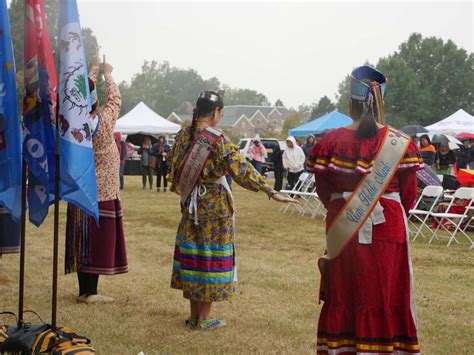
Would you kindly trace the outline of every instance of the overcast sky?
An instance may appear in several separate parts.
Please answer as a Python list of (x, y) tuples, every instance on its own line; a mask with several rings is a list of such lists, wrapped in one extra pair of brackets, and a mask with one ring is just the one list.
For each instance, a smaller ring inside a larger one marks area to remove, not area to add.
[(216, 76), (220, 81), (233, 87), (250, 88), (262, 92), (274, 103), (279, 97), (286, 105), (295, 107), (303, 103), (310, 104), (324, 95), (334, 98), (338, 84), (355, 66), (362, 65), (366, 59), (375, 64), (380, 57), (393, 53), (411, 32), (419, 32), (426, 36), (435, 36), (451, 40), (469, 52), (473, 51), (473, 2), (334, 2), (169, 2), (147, 1), (102, 1), (78, 0), (82, 26), (92, 27), (100, 43), (102, 52), (114, 66), (116, 79), (129, 81), (134, 73), (138, 72), (144, 60), (168, 61), (174, 66), (194, 69), (205, 78)]

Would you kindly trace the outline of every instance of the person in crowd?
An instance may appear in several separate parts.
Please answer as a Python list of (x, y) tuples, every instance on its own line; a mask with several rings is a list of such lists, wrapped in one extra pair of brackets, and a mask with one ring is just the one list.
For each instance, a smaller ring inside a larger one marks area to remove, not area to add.
[(263, 164), (268, 155), (266, 149), (259, 138), (258, 137), (254, 139), (253, 138), (250, 149), (250, 159), (252, 164), (259, 173), (262, 174), (263, 168)]
[(168, 163), (168, 155), (170, 151), (170, 146), (166, 142), (165, 136), (160, 136), (157, 143), (152, 146), (151, 153), (155, 158), (156, 162), (156, 168), (157, 182), (156, 184), (157, 188), (157, 192), (160, 192), (161, 186), (161, 181), (163, 178), (163, 191), (166, 192), (167, 190), (167, 185)]
[(125, 142), (122, 139), (121, 133), (119, 132), (115, 132), (114, 134), (115, 140), (119, 154), (120, 160), (119, 178), (120, 190), (123, 190), (124, 186), (125, 161), (127, 153), (126, 146)]
[(441, 143), (438, 151), (436, 157), (436, 168), (437, 174), (442, 175), (450, 173), (452, 168), (456, 161), (454, 151), (450, 149), (448, 143)]
[(14, 221), (11, 216), (5, 208), (0, 205), (0, 259), (3, 254), (12, 254), (20, 252), (20, 221)]
[(306, 158), (303, 150), (297, 143), (294, 137), (291, 136), (286, 139), (287, 148), (284, 152), (282, 157), (284, 170), (287, 170), (288, 189), (292, 190), (297, 182), (301, 174), (304, 170), (304, 167)]
[(128, 137), (126, 141), (125, 140), (126, 152), (126, 159), (132, 159), (135, 151), (135, 147), (132, 143), (128, 141)]
[(99, 71), (100, 64), (99, 57), (95, 55), (90, 71), (90, 85), (91, 97), (96, 98), (92, 105), (91, 117), (96, 121), (100, 122), (94, 130), (93, 137), (94, 162), (98, 196), (99, 220), (97, 224), (94, 219), (72, 204), (68, 204), (66, 232), (66, 246), (65, 267), (66, 273), (77, 271), (79, 287), (79, 293), (78, 302), (89, 303), (104, 303), (113, 302), (113, 297), (98, 294), (98, 285), (99, 275), (112, 275), (124, 273), (128, 271), (127, 255), (122, 218), (123, 214), (120, 198), (119, 183), (120, 158), (114, 138), (113, 133), (121, 107), (121, 97), (119, 89), (112, 76), (113, 67), (105, 61), (103, 65), (103, 73), (105, 80), (105, 92), (106, 102), (99, 114), (99, 102), (97, 98), (95, 85)]
[(469, 168), (470, 158), (470, 145), (469, 140), (464, 140), (462, 145), (456, 157), (456, 168), (457, 170), (462, 169), (467, 169)]
[(278, 143), (273, 150), (271, 157), (273, 164), (275, 181), (274, 184), (274, 190), (278, 191), (282, 190), (283, 184), (283, 178), (284, 172), (282, 156), (283, 156), (283, 152)]
[(425, 164), (429, 166), (433, 166), (435, 162), (436, 150), (435, 146), (431, 144), (431, 143), (430, 139), (428, 135), (422, 135), (420, 138), (420, 152)]
[[(410, 137), (383, 125), (383, 95), (386, 79), (383, 74), (368, 66), (356, 68), (352, 73), (349, 100), (349, 112), (354, 122), (349, 126), (333, 130), (316, 143), (309, 156), (308, 167), (315, 173), (317, 193), (328, 211), (326, 223), (327, 255), (320, 259), (321, 281), (320, 297), (324, 302), (319, 319), (317, 341), (317, 354), (358, 354), (370, 349), (378, 353), (391, 354), (419, 353), (413, 293), (412, 270), (408, 247), (408, 229), (406, 215), (416, 199), (417, 185), (416, 171), (423, 168), (423, 161), (416, 146)], [(364, 223), (364, 216), (370, 216)]]
[(234, 210), (232, 194), (224, 175), (229, 174), (236, 183), (251, 191), (262, 191), (271, 199), (281, 202), (294, 202), (292, 199), (282, 196), (268, 186), (264, 179), (240, 153), (238, 148), (220, 131), (215, 128), (222, 117), (224, 106), (223, 100), (217, 92), (205, 91), (200, 94), (193, 113), (192, 125), (181, 130), (177, 135), (170, 157), (170, 174), (171, 190), (181, 195), (181, 208), (182, 216), (177, 233), (171, 284), (172, 288), (182, 290), (184, 298), (190, 300), (190, 316), (186, 323), (190, 329), (209, 330), (227, 325), (224, 320), (210, 318), (212, 302), (231, 300), (234, 293), (234, 283), (237, 279), (234, 246)]
[(303, 146), (302, 142), (301, 141), (299, 138), (297, 138), (295, 139), (296, 143), (297, 146), (302, 148)]
[(142, 189), (146, 189), (147, 178), (148, 176), (149, 188), (151, 191), (153, 187), (153, 167), (156, 162), (152, 153), (151, 147), (152, 149), (151, 140), (149, 136), (145, 136), (141, 147), (139, 148), (138, 153), (141, 157), (142, 186)]
[(313, 135), (309, 135), (307, 138), (305, 145), (303, 146), (303, 150), (305, 154), (306, 157), (308, 157), (311, 150), (315, 144), (315, 139)]

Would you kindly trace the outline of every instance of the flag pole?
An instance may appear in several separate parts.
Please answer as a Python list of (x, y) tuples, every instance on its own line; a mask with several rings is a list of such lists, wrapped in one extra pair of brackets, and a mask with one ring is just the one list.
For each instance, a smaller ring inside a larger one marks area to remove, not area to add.
[[(59, 81), (56, 90), (56, 96), (55, 139), (55, 187), (54, 210), (54, 229), (53, 252), (53, 269), (52, 292), (52, 327), (53, 331), (56, 330), (57, 324), (57, 302), (58, 280), (58, 260), (59, 238), (59, 212), (60, 190), (60, 151), (59, 146), (60, 142), (59, 135), (59, 110), (60, 106), (59, 93)], [(61, 27), (61, 1), (58, 2), (58, 12), (60, 15), (58, 21), (59, 22), (57, 44), (58, 71), (60, 74), (60, 49)]]
[(60, 166), (59, 143), (59, 94), (57, 95), (56, 118), (56, 127), (55, 150), (55, 187), (54, 210), (54, 229), (53, 252), (53, 267), (52, 300), (52, 327), (55, 331), (57, 322), (57, 300), (58, 278), (58, 260), (59, 238), (59, 207), (60, 193), (59, 189), (60, 183)]
[(22, 158), (22, 179), (21, 202), (21, 228), (20, 251), (19, 292), (18, 317), (18, 329), (21, 325), (23, 320), (24, 300), (24, 290), (25, 268), (25, 255), (26, 245), (25, 241), (26, 231), (26, 183), (27, 179), (26, 174), (27, 166), (26, 161)]

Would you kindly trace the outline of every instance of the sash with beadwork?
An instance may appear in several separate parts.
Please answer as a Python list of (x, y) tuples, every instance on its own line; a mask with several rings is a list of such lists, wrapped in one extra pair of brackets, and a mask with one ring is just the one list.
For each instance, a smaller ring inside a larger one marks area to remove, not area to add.
[(183, 207), (185, 203), (198, 183), (205, 164), (208, 159), (212, 149), (216, 146), (219, 140), (224, 134), (220, 131), (212, 127), (208, 127), (200, 133), (200, 134), (194, 141), (188, 152), (184, 158), (179, 171), (178, 183), (181, 200), (181, 204)]
[(327, 280), (327, 271), (330, 260), (338, 256), (349, 243), (358, 233), (385, 192), (408, 148), (410, 140), (409, 137), (389, 127), (383, 140), (381, 147), (374, 160), (373, 171), (363, 177), (334, 220), (327, 229), (326, 236), (326, 242), (327, 254), (319, 258), (318, 265), (321, 275), (320, 297), (321, 301), (325, 299), (325, 288)]

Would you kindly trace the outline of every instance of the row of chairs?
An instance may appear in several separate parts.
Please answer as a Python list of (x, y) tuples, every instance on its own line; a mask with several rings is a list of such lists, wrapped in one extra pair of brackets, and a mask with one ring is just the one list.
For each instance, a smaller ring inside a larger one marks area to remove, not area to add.
[[(474, 211), (474, 188), (460, 188), (455, 191), (446, 191), (440, 186), (426, 186), (417, 200), (414, 208), (409, 211), (410, 233), (414, 242), (418, 237), (429, 238), (430, 245), (435, 240), (442, 238), (448, 239), (448, 247), (454, 242), (460, 244), (457, 238), (458, 234), (463, 235), (470, 243), (470, 249), (474, 249), (474, 243), (470, 236), (466, 233), (469, 227), (474, 226), (474, 217), (472, 212)], [(442, 200), (448, 200), (449, 202), (444, 212), (435, 211), (437, 207)], [(455, 204), (460, 202), (462, 203), (462, 213), (456, 213), (450, 212)], [(432, 222), (436, 222), (436, 227), (432, 228), (428, 224)], [(443, 230), (447, 235), (440, 234)]]
[(291, 212), (292, 214), (296, 213), (302, 216), (307, 214), (314, 218), (318, 216), (322, 217), (324, 220), (326, 217), (326, 211), (316, 191), (315, 179), (313, 174), (305, 172), (303, 172), (292, 190), (281, 190), (280, 193), (300, 199), (300, 204), (286, 204), (281, 206), (280, 211), (284, 213)]
[[(470, 248), (474, 249), (474, 243), (467, 232), (470, 227), (474, 227), (474, 188), (460, 188), (455, 191), (443, 190), (442, 186), (427, 186), (423, 190), (416, 202), (414, 208), (409, 211), (409, 217), (411, 240), (414, 241), (419, 237), (429, 239), (429, 245), (435, 240), (443, 238), (448, 239), (447, 247), (454, 242), (461, 244), (457, 238), (459, 233), (470, 242)], [(280, 193), (300, 199), (300, 204), (286, 204), (281, 206), (280, 212), (287, 213), (296, 213), (302, 216), (309, 214), (311, 218), (322, 217), (325, 221), (327, 212), (317, 194), (314, 175), (310, 173), (304, 172), (300, 176), (292, 190), (281, 190)], [(456, 213), (450, 212), (452, 207), (460, 201), (463, 202), (462, 213)], [(449, 202), (444, 212), (436, 211), (437, 206), (444, 200), (448, 200)], [(429, 224), (432, 221), (437, 221), (436, 227), (431, 228)], [(447, 235), (440, 234), (443, 230)]]

